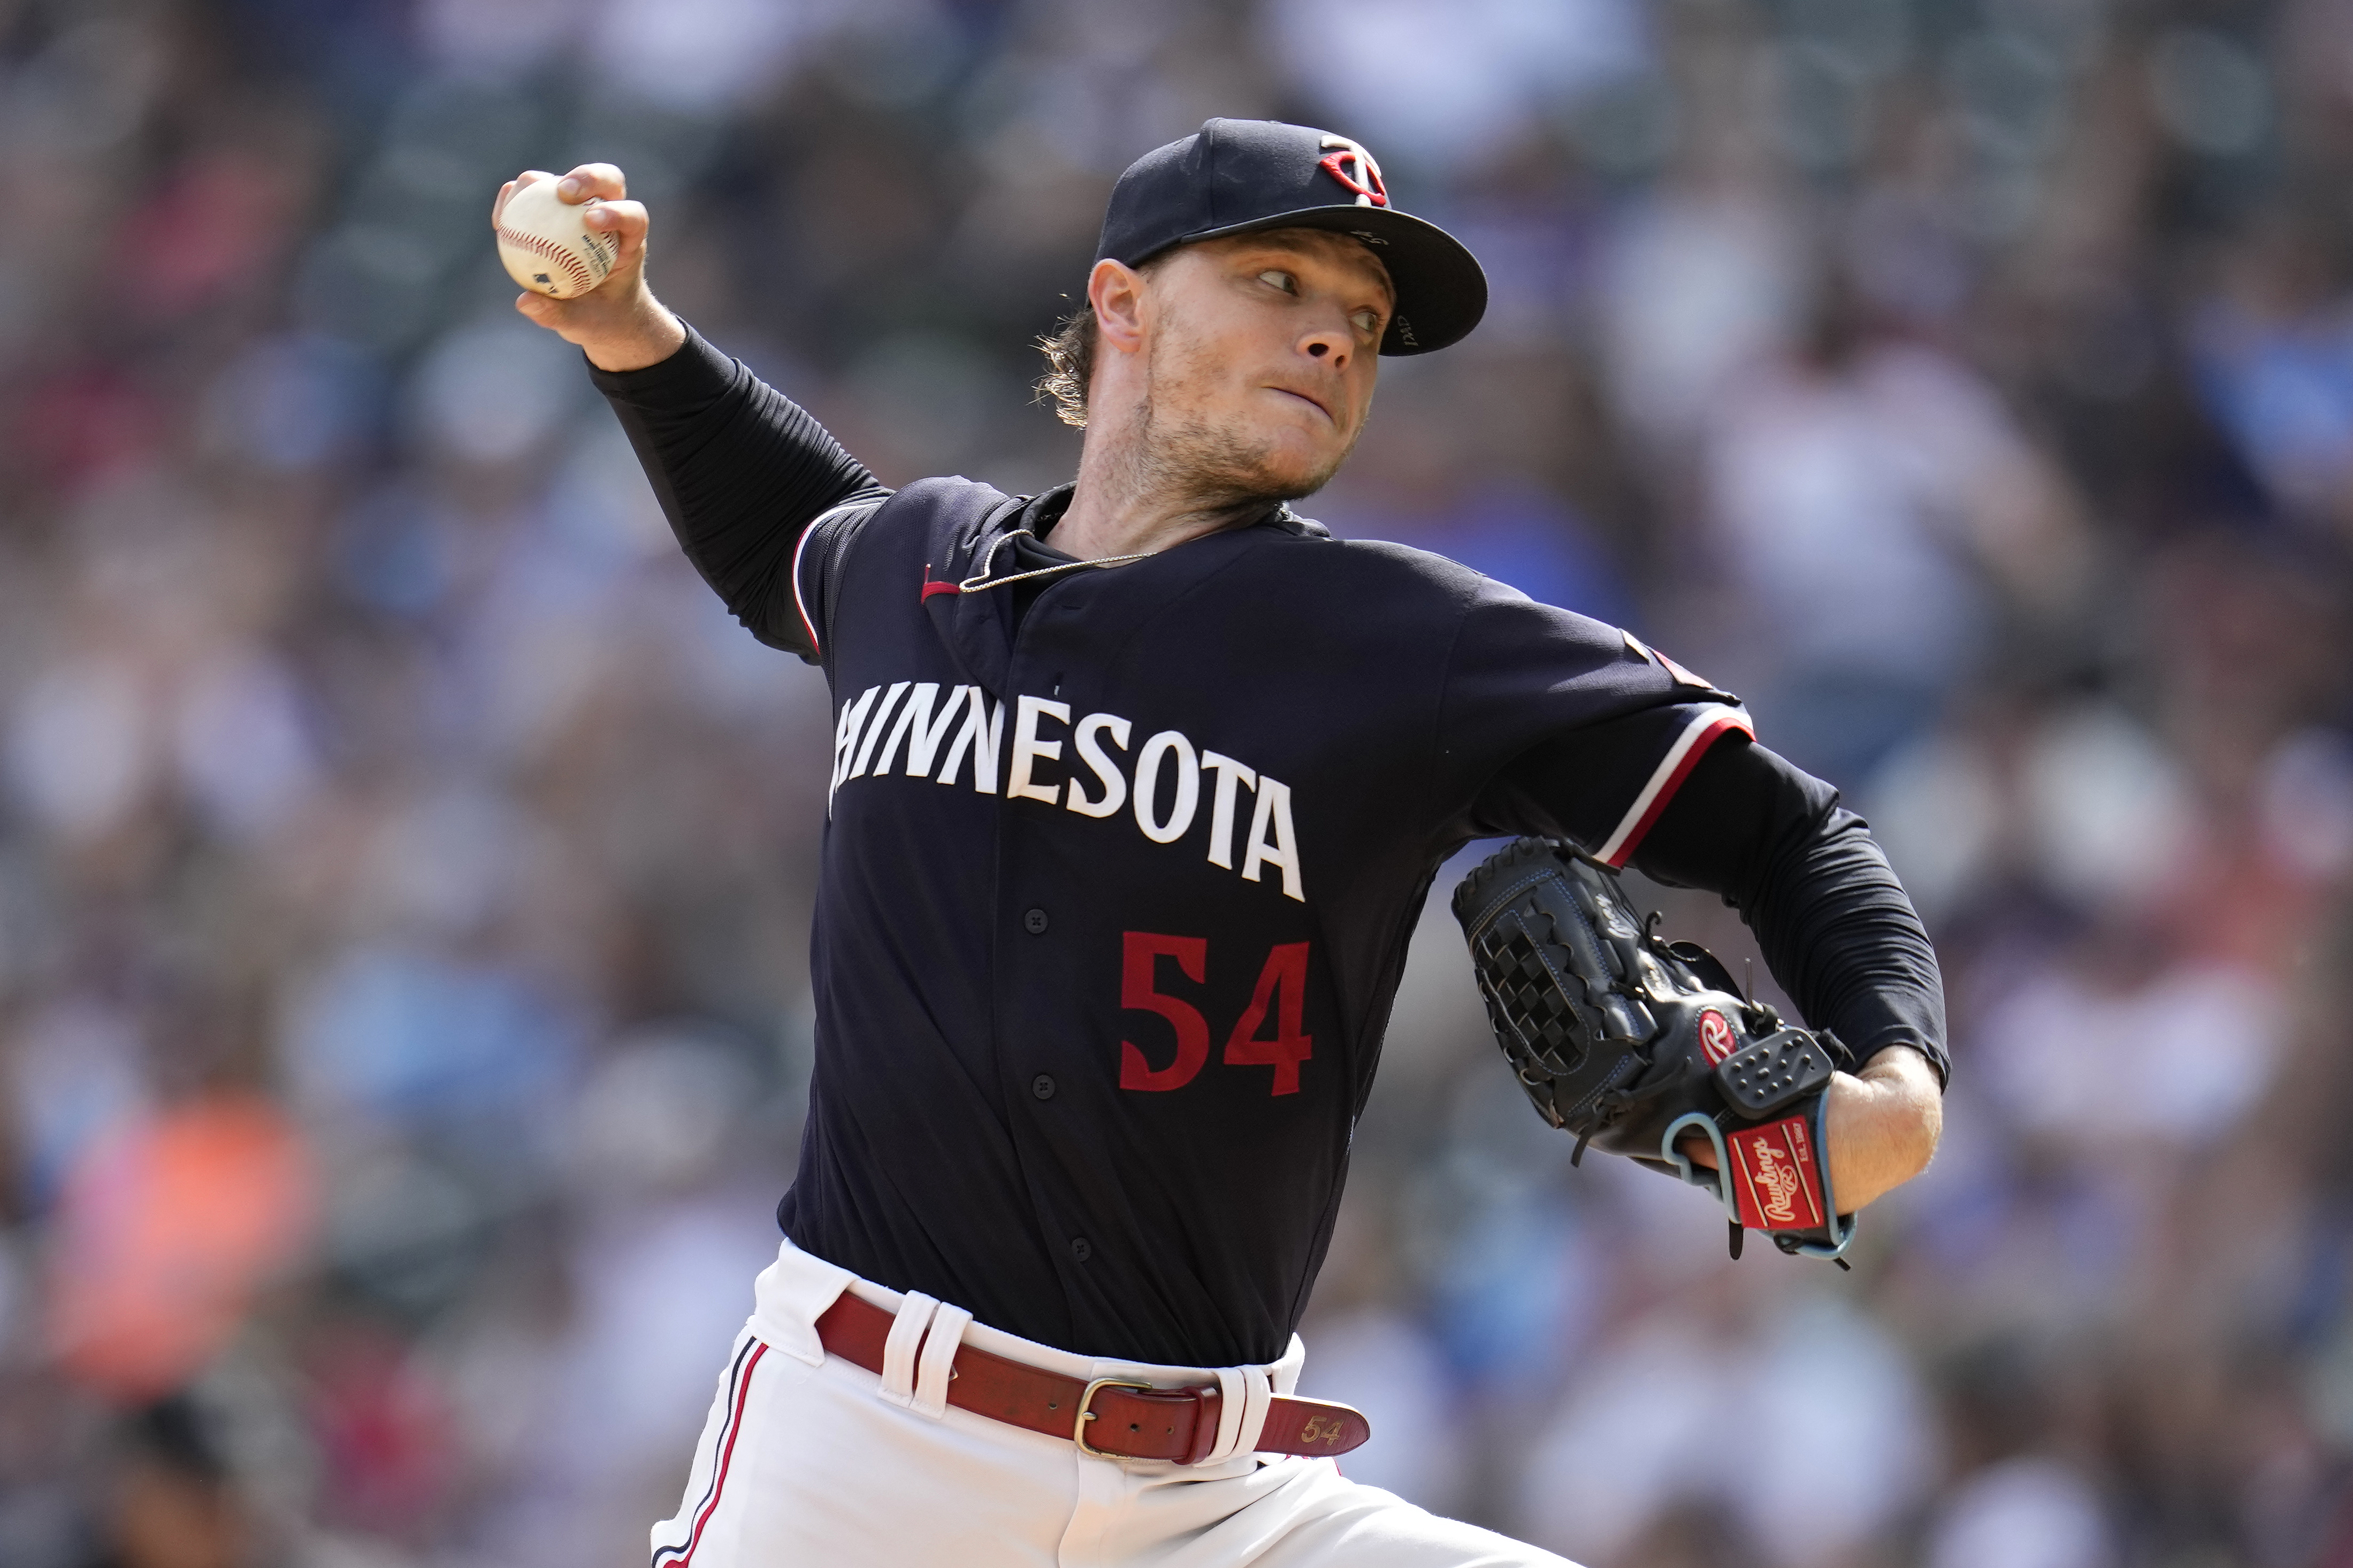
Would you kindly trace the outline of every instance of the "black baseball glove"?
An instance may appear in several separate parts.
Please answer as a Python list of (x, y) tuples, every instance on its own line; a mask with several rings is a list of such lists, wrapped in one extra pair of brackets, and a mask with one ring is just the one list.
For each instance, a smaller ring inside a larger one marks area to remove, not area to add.
[[(1577, 1135), (1576, 1163), (1588, 1146), (1626, 1156), (1713, 1193), (1728, 1215), (1735, 1258), (1746, 1228), (1766, 1231), (1784, 1252), (1839, 1259), (1854, 1235), (1852, 1217), (1836, 1212), (1823, 1131), (1823, 1099), (1833, 1071), (1851, 1064), (1836, 1037), (1784, 1025), (1771, 1006), (1743, 999), (1716, 959), (1697, 943), (1661, 942), (1633, 912), (1614, 870), (1563, 844), (1523, 837), (1484, 861), (1463, 880), (1452, 899), (1498, 1040), (1521, 1085), (1546, 1122)], [(1714, 1146), (1716, 1170), (1694, 1164), (1677, 1145), (1695, 1132)]]

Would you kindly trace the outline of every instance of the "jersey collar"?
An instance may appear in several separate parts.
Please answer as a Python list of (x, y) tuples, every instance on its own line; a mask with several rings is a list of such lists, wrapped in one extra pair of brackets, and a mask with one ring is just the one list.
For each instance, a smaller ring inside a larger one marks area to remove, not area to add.
[[(1011, 547), (1029, 566), (1048, 565), (1074, 559), (1048, 542), (1050, 531), (1068, 509), (1075, 489), (1074, 482), (1067, 482), (1024, 499), (1022, 509), (1008, 521), (1008, 529), (1026, 533), (1029, 538), (1016, 541)], [(1255, 528), (1269, 528), (1303, 537), (1331, 538), (1329, 531), (1323, 524), (1297, 514), (1287, 502), (1278, 502), (1249, 525), (1219, 531), (1238, 533)]]

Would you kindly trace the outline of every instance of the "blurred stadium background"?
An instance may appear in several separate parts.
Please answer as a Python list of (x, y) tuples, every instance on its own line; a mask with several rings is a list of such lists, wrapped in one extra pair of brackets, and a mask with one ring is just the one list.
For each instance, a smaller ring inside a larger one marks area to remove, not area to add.
[[(1028, 400), (1031, 340), (1068, 307), (1117, 170), (1213, 113), (1304, 120), (1366, 141), (1404, 203), (1464, 235), (1490, 267), (1495, 304), (1465, 347), (1391, 365), (1363, 449), (1311, 514), (1454, 554), (1535, 595), (1621, 621), (1749, 698), (1768, 742), (1840, 784), (1879, 828), (1941, 943), (1959, 1066), (1935, 1170), (1869, 1215), (1856, 1273), (1724, 1250), (1721, 1223), (1671, 1184), (1603, 1163), (1575, 1173), (1496, 1064), (1441, 905), (1419, 942), (1309, 1336), (1311, 1389), (1366, 1406), (1379, 1433), (1350, 1472), (1608, 1568), (2287, 1568), (2353, 1563), (2353, 0), (120, 0), (0, 1), (0, 1564), (34, 1568), (601, 1568), (639, 1561), (647, 1522), (668, 1511), (791, 1164), (809, 1055), (805, 944), (828, 726), (821, 680), (741, 635), (690, 574), (575, 354), (516, 318), (484, 224), (494, 186), (520, 167), (615, 160), (655, 212), (654, 283), (690, 320), (813, 409), (890, 482), (953, 470), (1032, 490), (1070, 473), (1076, 438)], [(1661, 892), (1678, 931), (1749, 952), (1724, 910)]]

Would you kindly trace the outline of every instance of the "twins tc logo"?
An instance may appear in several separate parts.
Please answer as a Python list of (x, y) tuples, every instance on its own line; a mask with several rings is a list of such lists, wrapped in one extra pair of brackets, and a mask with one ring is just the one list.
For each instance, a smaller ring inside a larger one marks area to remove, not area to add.
[(1355, 205), (1388, 208), (1390, 205), (1378, 165), (1367, 151), (1351, 139), (1326, 132), (1319, 144), (1325, 152), (1318, 166), (1355, 195)]

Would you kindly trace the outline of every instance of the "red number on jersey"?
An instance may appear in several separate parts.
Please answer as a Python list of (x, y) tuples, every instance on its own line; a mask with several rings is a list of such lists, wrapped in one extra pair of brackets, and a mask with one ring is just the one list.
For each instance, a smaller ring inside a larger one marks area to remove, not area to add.
[[(1225, 1047), (1223, 1060), (1227, 1065), (1270, 1066), (1275, 1068), (1271, 1093), (1276, 1097), (1300, 1091), (1300, 1064), (1312, 1057), (1312, 1038), (1303, 1032), (1303, 1014), (1308, 971), (1309, 942), (1274, 945), (1258, 980), (1252, 1000), (1238, 1022)], [(1269, 1040), (1257, 1037), (1271, 1009), (1278, 1015), (1276, 1035)]]
[(1204, 981), (1207, 940), (1127, 931), (1124, 935), (1122, 1007), (1155, 1012), (1166, 1019), (1176, 1033), (1176, 1051), (1173, 1061), (1165, 1068), (1154, 1069), (1137, 1046), (1123, 1039), (1120, 1086), (1124, 1089), (1155, 1091), (1177, 1089), (1191, 1081), (1207, 1061), (1209, 1046), (1208, 1025), (1199, 1011), (1187, 1003), (1156, 992), (1156, 963), (1161, 957), (1174, 957), (1185, 976), (1197, 984)]

